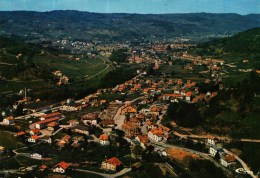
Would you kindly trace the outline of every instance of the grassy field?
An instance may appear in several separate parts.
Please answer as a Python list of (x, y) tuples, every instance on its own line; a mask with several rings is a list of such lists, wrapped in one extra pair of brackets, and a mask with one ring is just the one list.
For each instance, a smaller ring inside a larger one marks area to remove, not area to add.
[(0, 146), (2, 146), (6, 148), (7, 149), (13, 149), (18, 148), (24, 145), (18, 141), (15, 137), (8, 132), (4, 131), (0, 131)]
[(38, 80), (36, 81), (13, 81), (8, 82), (4, 85), (0, 87), (0, 93), (18, 92), (21, 90), (22, 90), (26, 87), (31, 89), (32, 88), (37, 88), (42, 87), (47, 85), (47, 83), (42, 80)]
[(106, 64), (105, 65), (103, 60), (98, 58), (96, 59), (87, 59), (79, 61), (73, 61), (65, 58), (57, 57), (51, 56), (53, 57), (45, 56), (38, 56), (33, 60), (37, 63), (45, 63), (60, 71), (64, 74), (71, 78), (80, 78), (93, 75), (102, 70), (106, 68), (107, 65)]

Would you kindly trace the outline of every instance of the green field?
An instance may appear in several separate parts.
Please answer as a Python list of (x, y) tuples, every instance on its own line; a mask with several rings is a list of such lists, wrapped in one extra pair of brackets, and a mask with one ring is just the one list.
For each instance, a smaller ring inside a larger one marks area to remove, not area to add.
[(7, 93), (18, 92), (21, 90), (22, 90), (26, 87), (27, 88), (37, 88), (47, 86), (47, 82), (45, 82), (42, 80), (37, 80), (33, 81), (10, 81), (0, 87), (0, 93), (9, 94)]
[(4, 148), (7, 149), (13, 149), (18, 148), (24, 145), (18, 141), (15, 137), (8, 132), (4, 131), (0, 131), (0, 146), (6, 147)]
[[(38, 56), (34, 58), (34, 61), (37, 63), (44, 63), (49, 65), (54, 68), (54, 69), (59, 70), (70, 78), (80, 78), (94, 75), (100, 71), (104, 70), (107, 66), (102, 59), (99, 58), (95, 59), (86, 59), (79, 61), (73, 61), (67, 58), (64, 58), (52, 56), (51, 57), (47, 56)], [(105, 73), (110, 70), (108, 70), (104, 71), (104, 73)], [(109, 69), (111, 67), (107, 68)]]

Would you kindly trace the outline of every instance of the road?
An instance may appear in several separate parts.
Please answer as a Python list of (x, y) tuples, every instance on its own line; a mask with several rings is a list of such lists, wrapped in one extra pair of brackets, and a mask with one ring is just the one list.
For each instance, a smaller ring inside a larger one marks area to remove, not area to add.
[(201, 157), (214, 163), (215, 165), (216, 166), (220, 168), (229, 175), (233, 175), (231, 171), (230, 171), (224, 167), (218, 162), (216, 161), (210, 156), (208, 154), (197, 151), (190, 149), (186, 148), (173, 145), (168, 144), (161, 142), (152, 142), (152, 145), (159, 148), (176, 148), (180, 149), (184, 151), (190, 152), (190, 153), (199, 155)]
[(108, 174), (92, 171), (90, 171), (82, 169), (74, 169), (74, 171), (82, 172), (87, 173), (95, 174), (106, 178), (113, 178), (121, 176), (125, 174), (126, 174), (126, 173), (131, 171), (131, 168), (125, 168), (120, 171), (114, 174)]
[(126, 103), (130, 103), (129, 104), (134, 102), (140, 99), (144, 99), (146, 97), (142, 96), (140, 97), (133, 99), (135, 100), (130, 101), (126, 101), (123, 106), (119, 107), (114, 117), (115, 124), (117, 124), (117, 127), (116, 128), (121, 130), (122, 129), (122, 125), (124, 121), (125, 117), (124, 115), (121, 115), (121, 111), (125, 106)]
[(225, 153), (232, 155), (237, 159), (249, 175), (254, 178), (257, 178), (259, 176), (254, 175), (253, 171), (251, 171), (248, 165), (241, 159), (240, 158), (240, 157), (235, 154), (234, 153), (229, 151), (225, 149), (223, 149)]
[[(110, 66), (111, 65), (105, 63), (106, 61), (106, 60), (102, 58), (102, 59), (104, 63), (105, 64), (106, 64), (106, 67), (102, 70), (95, 74), (86, 78), (86, 80), (88, 80), (102, 73), (110, 67)], [(114, 68), (114, 67), (113, 66), (113, 68)]]

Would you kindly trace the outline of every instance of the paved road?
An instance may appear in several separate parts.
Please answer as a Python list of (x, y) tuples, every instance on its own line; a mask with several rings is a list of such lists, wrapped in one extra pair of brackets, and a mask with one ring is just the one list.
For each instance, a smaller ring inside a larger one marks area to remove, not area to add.
[(237, 159), (249, 175), (254, 178), (259, 177), (255, 175), (254, 175), (253, 171), (251, 171), (248, 165), (241, 159), (240, 158), (240, 157), (235, 154), (234, 153), (229, 151), (225, 149), (223, 149), (225, 153), (232, 155)]
[(233, 174), (233, 173), (224, 167), (218, 162), (216, 161), (210, 156), (208, 154), (197, 151), (190, 149), (186, 148), (173, 145), (168, 144), (161, 142), (152, 142), (152, 145), (159, 148), (176, 148), (189, 152), (193, 154), (196, 154), (207, 160), (208, 160), (214, 163), (215, 165), (216, 166), (220, 168), (228, 174), (232, 176)]
[(117, 127), (116, 128), (121, 130), (122, 129), (122, 125), (124, 121), (125, 117), (124, 115), (121, 115), (121, 111), (125, 106), (126, 103), (130, 103), (129, 104), (134, 102), (140, 99), (144, 99), (146, 97), (142, 96), (140, 97), (133, 99), (135, 100), (130, 101), (126, 101), (124, 105), (118, 108), (118, 109), (114, 117), (115, 124), (117, 124)]
[(90, 173), (94, 174), (99, 175), (106, 178), (113, 178), (121, 176), (127, 173), (127, 172), (131, 171), (131, 168), (125, 168), (121, 170), (121, 171), (114, 174), (108, 174), (92, 171), (90, 171), (82, 169), (74, 169), (74, 171), (82, 172), (86, 173)]

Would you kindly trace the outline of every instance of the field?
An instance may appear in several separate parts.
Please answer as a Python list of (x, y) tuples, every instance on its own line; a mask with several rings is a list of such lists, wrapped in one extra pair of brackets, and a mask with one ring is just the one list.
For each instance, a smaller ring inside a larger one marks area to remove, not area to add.
[[(102, 59), (98, 58), (96, 59), (86, 59), (78, 61), (73, 61), (67, 58), (67, 59), (63, 57), (59, 57), (51, 56), (53, 57), (43, 56), (38, 56), (33, 60), (37, 63), (44, 63), (49, 65), (57, 70), (59, 70), (70, 78), (76, 78), (89, 77), (93, 75), (94, 75), (100, 71), (104, 70), (107, 66)], [(110, 70), (107, 70), (103, 72), (105, 73)], [(110, 68), (109, 66), (108, 69)]]
[(189, 157), (193, 159), (199, 159), (199, 156), (195, 154), (192, 154), (186, 151), (180, 150), (182, 149), (174, 148), (170, 148), (166, 150), (167, 153), (171, 159), (173, 159), (178, 162), (182, 162), (187, 158)]
[(18, 148), (24, 145), (21, 143), (13, 136), (8, 132), (2, 131), (0, 131), (0, 146), (6, 147), (4, 148), (7, 149), (13, 149)]
[[(70, 81), (77, 81), (83, 79), (88, 80), (84, 83), (87, 83), (89, 87), (97, 87), (100, 82), (100, 79), (105, 76), (108, 72), (112, 70), (112, 67), (106, 63), (101, 58), (91, 59), (86, 59), (79, 61), (73, 61), (69, 59), (64, 57), (50, 56), (37, 56), (33, 59), (35, 63), (46, 64), (51, 67), (55, 70), (59, 70), (65, 75), (69, 77)], [(26, 87), (32, 89), (46, 87), (50, 84), (42, 79), (38, 79), (29, 81), (20, 80), (20, 79), (16, 81), (9, 81), (3, 84), (0, 89), (0, 93), (5, 94), (17, 93), (18, 92)], [(0, 65), (0, 71), (10, 66)], [(82, 83), (73, 85), (74, 87), (79, 88)]]

